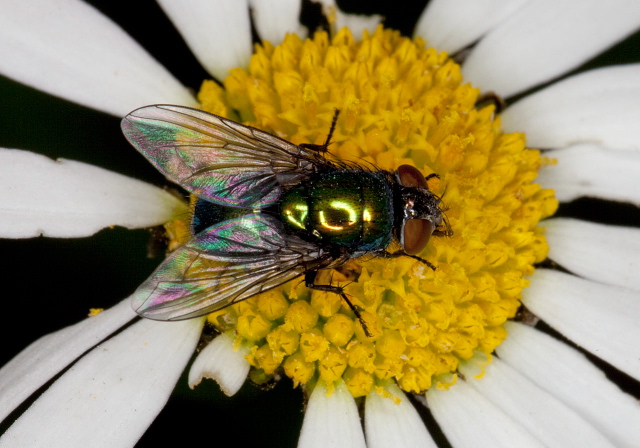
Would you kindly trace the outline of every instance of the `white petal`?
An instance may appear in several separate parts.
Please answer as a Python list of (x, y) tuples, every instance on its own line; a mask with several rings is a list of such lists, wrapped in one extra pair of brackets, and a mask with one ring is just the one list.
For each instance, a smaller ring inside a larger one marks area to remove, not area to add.
[(266, 40), (275, 45), (279, 45), (283, 40), (287, 33), (294, 33), (303, 38), (307, 36), (306, 28), (302, 27), (299, 21), (301, 6), (301, 0), (249, 0), (252, 11), (255, 26), (261, 39)]
[(182, 85), (116, 24), (86, 3), (78, 0), (31, 0), (26, 2), (21, 0), (4, 0), (0, 17), (0, 73), (12, 79), (74, 102), (118, 116), (123, 116), (133, 109), (149, 104), (162, 103), (194, 105), (195, 101)]
[(462, 364), (460, 371), (466, 376), (468, 383), (512, 418), (517, 421), (546, 446), (569, 447), (614, 447), (609, 441), (578, 414), (547, 392), (537, 386), (515, 370), (498, 359), (494, 358), (492, 362), (485, 367), (485, 374), (481, 379), (477, 379)]
[(298, 444), (298, 448), (365, 448), (365, 441), (356, 404), (345, 384), (341, 380), (335, 383), (335, 388), (332, 394), (328, 396), (327, 386), (320, 380), (311, 394), (306, 410)]
[(220, 80), (224, 79), (228, 74), (229, 69), (236, 67), (247, 67), (252, 53), (251, 28), (250, 24), (248, 0), (158, 0), (158, 2), (180, 32), (191, 50), (206, 70), (213, 76)]
[(413, 405), (408, 400), (404, 393), (396, 385), (392, 384), (386, 388), (388, 392), (402, 400), (397, 404), (390, 398), (383, 398), (374, 390), (367, 396), (365, 404), (365, 434), (368, 448), (386, 448), (390, 447), (399, 448), (437, 447)]
[(598, 0), (539, 0), (529, 2), (479, 42), (463, 65), (464, 78), (485, 91), (493, 91), (505, 98), (552, 79), (578, 66), (633, 33), (640, 23), (640, 3), (636, 0), (612, 0), (605, 2)]
[(234, 339), (232, 333), (226, 333), (217, 337), (206, 346), (198, 355), (190, 369), (188, 382), (192, 389), (200, 383), (203, 378), (210, 378), (215, 380), (220, 386), (223, 392), (228, 396), (232, 396), (241, 388), (245, 381), (249, 371), (250, 366), (245, 357), (249, 352), (249, 348), (239, 347), (237, 351), (234, 348)]
[(323, 13), (331, 20), (335, 16), (335, 30), (339, 30), (344, 27), (348, 27), (355, 39), (359, 40), (365, 30), (373, 32), (382, 20), (382, 16), (378, 15), (365, 16), (365, 15), (346, 13), (339, 9), (339, 8), (334, 0), (318, 0), (314, 2), (322, 4)]
[(93, 350), (79, 361), (50, 387), (9, 429), (2, 438), (2, 442), (11, 443), (11, 447), (106, 447), (133, 446), (164, 406), (197, 343), (203, 323), (202, 319), (179, 322), (158, 322), (144, 319)]
[(637, 379), (640, 380), (640, 310), (640, 302), (637, 291), (632, 291), (619, 287), (592, 282), (575, 276), (554, 271), (538, 269), (531, 278), (531, 286), (523, 291), (523, 303), (535, 314), (540, 317), (552, 327), (587, 350)]
[(475, 448), (479, 447), (508, 448), (543, 447), (542, 443), (538, 441), (522, 426), (483, 396), (463, 380), (459, 381), (447, 391), (441, 391), (434, 387), (429, 390), (426, 395), (429, 408), (451, 445), (457, 448)]
[(507, 322), (505, 326), (509, 336), (496, 350), (502, 360), (545, 390), (572, 408), (619, 447), (635, 447), (640, 439), (640, 404), (632, 397), (624, 393), (579, 352), (550, 336), (527, 326), (514, 322)]
[(130, 228), (140, 228), (158, 225), (169, 221), (176, 216), (187, 211), (187, 207), (178, 199), (165, 191), (146, 183), (97, 167), (80, 162), (61, 159), (54, 161), (42, 155), (26, 151), (0, 148), (0, 207), (0, 235), (5, 238), (26, 238), (41, 235), (52, 237), (78, 237), (91, 235), (106, 227), (118, 225)]
[(556, 148), (582, 142), (589, 142), (620, 149), (640, 149), (640, 102), (640, 63), (622, 66), (614, 66), (594, 70), (571, 77), (524, 98), (506, 109), (502, 116), (502, 126), (508, 132), (526, 132), (528, 145), (537, 148)]
[(572, 272), (588, 279), (632, 289), (640, 292), (640, 255), (640, 229), (627, 227), (591, 223), (573, 219), (555, 218), (544, 221), (544, 226), (547, 230), (546, 235), (550, 248), (549, 258)]
[(640, 176), (640, 152), (635, 152), (613, 149), (594, 144), (579, 144), (569, 148), (545, 152), (544, 156), (557, 160), (557, 164), (544, 167), (539, 173), (536, 183), (555, 190), (556, 198), (562, 202), (568, 202), (580, 197), (594, 197), (609, 200), (633, 203), (640, 206), (640, 192), (637, 187)]
[(130, 301), (126, 299), (114, 307), (66, 328), (40, 338), (26, 348), (0, 369), (0, 422), (22, 402), (54, 376), (93, 346), (99, 343), (136, 316), (131, 308)]
[(429, 46), (450, 53), (454, 53), (472, 44), (487, 32), (498, 25), (530, 0), (432, 0), (420, 17), (416, 26), (415, 35), (425, 38)]

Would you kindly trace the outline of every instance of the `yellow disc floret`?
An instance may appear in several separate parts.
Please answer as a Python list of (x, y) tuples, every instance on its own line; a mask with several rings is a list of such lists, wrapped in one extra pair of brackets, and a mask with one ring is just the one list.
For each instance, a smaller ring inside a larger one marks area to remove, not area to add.
[(328, 384), (342, 379), (355, 397), (362, 397), (392, 380), (408, 392), (421, 392), (433, 386), (445, 387), (453, 382), (460, 363), (480, 354), (489, 354), (508, 336), (502, 325), (518, 311), (520, 295), (535, 264), (545, 259), (548, 249), (539, 221), (555, 212), (557, 204), (552, 192), (532, 183), (542, 162), (539, 152), (526, 148), (523, 134), (503, 134), (493, 105), (477, 109), (479, 90), (462, 82), (460, 67), (444, 53), (427, 47), (421, 39), (410, 39), (381, 27), (357, 41), (346, 28), (332, 38), (321, 32), (304, 41), (292, 34), (278, 47), (266, 42), (257, 47), (248, 69), (233, 69), (221, 88), (212, 81), (204, 82), (198, 98), (205, 110), (260, 128), (292, 142), (322, 144), (326, 139), (335, 109), (341, 110), (328, 157), (373, 164), (383, 170), (393, 171), (403, 164), (411, 164), (426, 174), (438, 173), (428, 181), (430, 190), (442, 197), (442, 205), (453, 236), (432, 238), (421, 256), (435, 265), (435, 270), (409, 257), (357, 260), (334, 271), (320, 271), (316, 283), (343, 286), (352, 303), (359, 308), (370, 335), (337, 293), (308, 290), (300, 279), (210, 315), (209, 322), (223, 331), (235, 329), (239, 344), (253, 346), (247, 358), (253, 368), (250, 378), (261, 383), (284, 373), (298, 386), (321, 380)]

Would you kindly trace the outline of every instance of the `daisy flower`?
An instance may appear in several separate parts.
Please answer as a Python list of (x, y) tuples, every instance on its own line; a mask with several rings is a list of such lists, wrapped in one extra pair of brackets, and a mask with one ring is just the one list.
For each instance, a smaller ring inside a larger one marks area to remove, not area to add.
[[(0, 413), (4, 419), (1, 446), (142, 446), (178, 435), (185, 443), (211, 439), (210, 429), (226, 428), (236, 443), (300, 446), (636, 446), (639, 440), (640, 333), (637, 277), (639, 229), (625, 224), (638, 218), (640, 65), (584, 67), (586, 62), (633, 34), (640, 26), (640, 4), (633, 1), (544, 0), (489, 2), (435, 0), (413, 14), (400, 7), (368, 18), (345, 13), (327, 0), (321, 6), (295, 1), (168, 1), (131, 11), (105, 3), (100, 10), (78, 0), (8, 2), (0, 19), (0, 73), (11, 79), (0, 84), (5, 101), (0, 158), (0, 235), (11, 265), (6, 270), (5, 314), (31, 318), (5, 332), (4, 366), (0, 372)], [(422, 256), (438, 266), (434, 272), (409, 257), (349, 263), (337, 272), (320, 272), (321, 280), (344, 286), (373, 334), (369, 336), (336, 294), (312, 292), (295, 281), (202, 318), (168, 323), (136, 318), (127, 298), (161, 260), (146, 258), (147, 228), (164, 225), (172, 250), (184, 242), (190, 207), (167, 183), (120, 137), (119, 118), (149, 103), (197, 107), (262, 129), (295, 143), (323, 143), (336, 107), (341, 110), (330, 151), (341, 160), (364, 160), (390, 172), (405, 162), (441, 177), (429, 180), (429, 188), (441, 196), (453, 236), (432, 238)], [(324, 11), (330, 32), (306, 33), (314, 8)], [(248, 381), (274, 390), (272, 394), (243, 386)], [(80, 320), (87, 306), (105, 307)], [(71, 107), (48, 94), (81, 105)], [(503, 112), (495, 95), (508, 101)], [(259, 45), (252, 46), (252, 31), (259, 36)]]

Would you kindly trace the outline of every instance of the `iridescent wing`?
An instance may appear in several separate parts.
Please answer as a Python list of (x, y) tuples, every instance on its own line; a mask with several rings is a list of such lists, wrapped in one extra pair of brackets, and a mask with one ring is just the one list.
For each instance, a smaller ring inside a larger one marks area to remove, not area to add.
[(212, 114), (186, 107), (166, 105), (152, 105), (135, 110), (123, 119), (121, 125), (124, 134), (131, 144), (167, 177), (195, 195), (219, 204), (234, 207), (247, 207), (262, 208), (273, 204), (281, 195), (283, 186), (298, 184), (315, 171), (317, 165), (331, 166), (321, 155), (262, 131)]
[(307, 271), (324, 268), (336, 263), (333, 257), (316, 246), (285, 234), (282, 224), (275, 218), (258, 213), (250, 214), (214, 225), (195, 236), (192, 240), (171, 254), (157, 270), (137, 289), (132, 298), (132, 305), (138, 314), (156, 320), (182, 320), (204, 315), (273, 288), (302, 275)]

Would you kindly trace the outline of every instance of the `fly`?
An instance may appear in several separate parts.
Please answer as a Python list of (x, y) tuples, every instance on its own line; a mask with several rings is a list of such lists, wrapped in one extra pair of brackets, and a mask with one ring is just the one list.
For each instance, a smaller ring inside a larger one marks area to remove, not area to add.
[[(197, 109), (168, 105), (153, 105), (134, 110), (122, 120), (122, 129), (128, 141), (164, 175), (197, 197), (191, 224), (192, 239), (173, 252), (137, 290), (132, 297), (132, 306), (139, 315), (151, 319), (169, 321), (188, 319), (208, 314), (276, 287), (296, 278), (303, 277), (307, 288), (335, 293), (342, 297), (360, 321), (366, 334), (370, 334), (359, 312), (340, 286), (314, 283), (318, 270), (339, 267), (351, 259), (366, 255), (388, 258), (408, 256), (436, 269), (431, 263), (417, 255), (425, 248), (431, 235), (440, 236), (452, 234), (440, 207), (441, 198), (428, 190), (427, 181), (437, 174), (425, 177), (414, 166), (402, 165), (394, 172), (366, 168), (357, 164), (329, 161), (324, 157), (339, 115), (336, 111), (327, 140), (323, 145), (294, 144), (266, 132)], [(402, 249), (391, 252), (387, 250), (397, 241)]]

